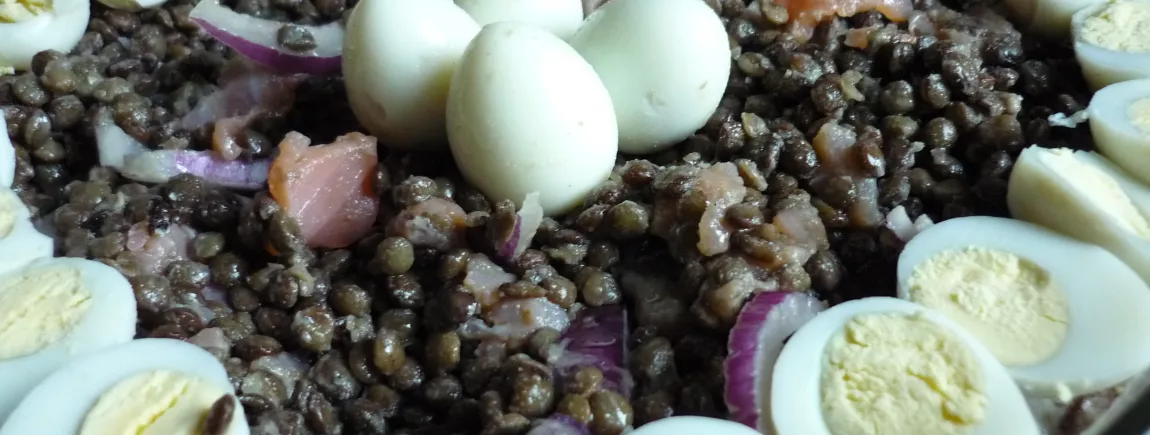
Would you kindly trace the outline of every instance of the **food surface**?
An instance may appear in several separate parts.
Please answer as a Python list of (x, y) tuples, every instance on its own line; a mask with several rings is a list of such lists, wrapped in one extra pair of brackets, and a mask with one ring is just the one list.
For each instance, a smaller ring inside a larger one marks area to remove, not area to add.
[(1092, 134), (1098, 150), (1108, 156), (1112, 162), (1143, 183), (1150, 181), (1150, 169), (1138, 163), (1150, 154), (1150, 79), (1129, 81), (1110, 85), (1096, 93), (1087, 109)]
[(850, 319), (839, 334), (827, 345), (821, 385), (821, 396), (824, 419), (831, 433), (877, 433), (910, 434), (920, 433), (953, 434), (969, 433), (985, 419), (987, 399), (984, 394), (982, 373), (971, 352), (947, 330), (924, 318), (899, 314), (863, 314)]
[[(919, 233), (905, 248), (898, 261), (899, 297), (935, 310), (959, 324), (983, 344), (1003, 364), (1030, 399), (1068, 401), (1071, 397), (1115, 387), (1150, 363), (1150, 346), (1135, 332), (1150, 326), (1140, 313), (1150, 310), (1150, 291), (1133, 270), (1113, 254), (1101, 248), (1023, 221), (982, 216), (951, 219)], [(932, 274), (943, 279), (927, 281)]]
[(242, 406), (237, 400), (224, 369), (208, 351), (191, 344), (168, 339), (142, 339), (84, 356), (61, 368), (32, 390), (0, 430), (0, 434), (11, 435), (32, 433), (94, 435), (121, 434), (157, 435), (246, 435), (250, 433)]
[(1145, 66), (1150, 60), (1150, 35), (1145, 24), (1150, 23), (1150, 2), (1134, 0), (1128, 1), (1099, 3), (1082, 9), (1075, 14), (1072, 20), (1072, 28), (1075, 41), (1075, 49), (1086, 80), (1095, 91), (1111, 84), (1147, 77)]
[(137, 311), (128, 281), (113, 268), (96, 262), (74, 258), (44, 258), (0, 275), (0, 420), (6, 419), (27, 393), (48, 376), (71, 360), (127, 342), (132, 339), (136, 329)]
[(967, 333), (941, 316), (912, 303), (892, 298), (874, 297), (836, 305), (810, 321), (791, 338), (793, 344), (784, 348), (775, 369), (775, 384), (772, 390), (772, 410), (777, 433), (806, 433), (814, 435), (877, 434), (915, 434), (924, 432), (944, 434), (1039, 434), (1039, 428), (1029, 412), (1023, 395), (1010, 380), (1005, 368)]
[(142, 434), (152, 434), (193, 435), (201, 433), (205, 413), (209, 411), (214, 403), (226, 394), (223, 390), (207, 381), (171, 371), (159, 370), (135, 375), (122, 381), (103, 394), (88, 413), (79, 432), (82, 435), (94, 435), (131, 432)]
[(907, 283), (907, 294), (910, 300), (942, 311), (976, 334), (1005, 365), (1031, 364), (1047, 359), (1059, 350), (1065, 339), (1070, 320), (1066, 299), (1045, 269), (1012, 253), (980, 247), (967, 247), (962, 249), (939, 252), (914, 269)]
[(1134, 21), (1142, 4), (1059, 0), (991, 2), (948, 0), (109, 0), (0, 1), (0, 363), (0, 435), (106, 433), (200, 433), (211, 435), (639, 435), (755, 432), (774, 435), (901, 433), (919, 424), (941, 434), (1080, 435), (1106, 412), (1130, 379), (1150, 367), (1150, 186), (1143, 105), (1150, 85), (1119, 81), (1146, 75), (1145, 53), (1112, 47), (1144, 44), (1137, 31), (1098, 33), (1103, 9), (1131, 7)]

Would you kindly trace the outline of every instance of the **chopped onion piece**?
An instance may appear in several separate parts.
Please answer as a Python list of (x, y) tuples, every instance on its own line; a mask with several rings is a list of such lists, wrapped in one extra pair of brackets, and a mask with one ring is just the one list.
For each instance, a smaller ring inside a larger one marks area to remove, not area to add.
[(1057, 113), (1053, 114), (1048, 117), (1048, 123), (1052, 126), (1070, 128), (1076, 128), (1078, 124), (1086, 122), (1090, 119), (1087, 110), (1083, 110), (1074, 113), (1068, 116), (1063, 113)]
[(568, 416), (561, 414), (556, 414), (546, 419), (542, 420), (527, 433), (527, 435), (592, 435), (587, 427), (578, 421)]
[(921, 215), (912, 222), (904, 207), (900, 205), (890, 211), (887, 216), (885, 226), (893, 232), (901, 241), (906, 242), (910, 241), (914, 236), (928, 228), (935, 223), (925, 214)]
[(191, 12), (189, 17), (203, 28), (207, 33), (244, 56), (260, 64), (281, 72), (315, 74), (325, 74), (339, 72), (341, 68), (341, 58), (344, 39), (344, 30), (341, 23), (337, 21), (320, 26), (300, 26), (314, 37), (317, 47), (307, 52), (295, 52), (281, 46), (278, 41), (278, 31), (286, 24), (238, 13), (222, 5), (219, 0), (202, 0)]
[(769, 411), (773, 369), (787, 339), (804, 324), (826, 309), (826, 304), (808, 293), (788, 292), (765, 292), (757, 295), (742, 309), (729, 336), (727, 358), (724, 365), (725, 380), (724, 397), (732, 419), (767, 434), (774, 433)]
[(499, 257), (510, 261), (520, 256), (530, 245), (544, 217), (543, 210), (540, 205), (538, 192), (532, 192), (526, 196), (520, 209), (517, 213), (514, 229), (505, 240), (497, 241), (496, 251)]
[(133, 155), (149, 151), (145, 146), (125, 132), (115, 124), (108, 110), (101, 108), (96, 115), (95, 133), (99, 160), (100, 165), (120, 170), (123, 166), (127, 157)]
[(603, 307), (585, 308), (578, 313), (578, 317), (564, 333), (550, 362), (561, 378), (566, 378), (581, 367), (592, 366), (599, 368), (604, 375), (603, 386), (628, 398), (635, 383), (627, 366), (627, 339), (629, 331), (626, 312), (621, 305)]

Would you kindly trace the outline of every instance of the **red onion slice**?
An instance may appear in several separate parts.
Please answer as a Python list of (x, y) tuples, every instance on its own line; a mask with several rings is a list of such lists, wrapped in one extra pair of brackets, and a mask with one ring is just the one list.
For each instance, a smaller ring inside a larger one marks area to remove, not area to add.
[(222, 5), (219, 0), (202, 0), (191, 12), (189, 17), (198, 24), (209, 34), (232, 49), (255, 62), (281, 72), (292, 73), (321, 74), (335, 73), (341, 70), (341, 57), (345, 33), (341, 23), (337, 21), (320, 26), (299, 26), (311, 33), (317, 45), (315, 49), (305, 52), (295, 52), (280, 46), (277, 36), (279, 30), (285, 23), (258, 18), (236, 12)]
[(517, 213), (514, 229), (508, 238), (497, 242), (496, 250), (499, 257), (508, 260), (513, 260), (523, 253), (530, 245), (543, 219), (544, 214), (538, 200), (539, 192), (532, 192), (526, 196), (520, 209)]
[(262, 188), (267, 183), (271, 162), (268, 158), (250, 161), (234, 160), (226, 160), (209, 151), (173, 150), (155, 150), (126, 157), (121, 174), (128, 178), (138, 181), (154, 183), (163, 183), (180, 174), (186, 173), (199, 176), (209, 183), (228, 188), (255, 190)]
[(127, 134), (112, 121), (105, 109), (97, 114), (95, 130), (100, 164), (117, 170), (124, 176), (132, 180), (151, 183), (164, 183), (179, 174), (188, 173), (199, 176), (209, 183), (229, 188), (255, 190), (265, 187), (271, 163), (269, 159), (249, 161), (228, 161), (208, 151), (176, 150), (151, 150)]
[(559, 343), (556, 355), (550, 363), (560, 377), (566, 378), (581, 367), (592, 366), (599, 368), (604, 374), (603, 386), (629, 398), (635, 381), (627, 367), (627, 339), (629, 331), (626, 312), (621, 305), (601, 307), (587, 308), (580, 311), (577, 318), (564, 333)]
[(775, 363), (784, 345), (785, 340), (807, 322), (826, 309), (826, 304), (807, 293), (789, 292), (765, 292), (757, 295), (742, 309), (729, 336), (727, 358), (724, 364), (725, 382), (724, 397), (732, 419), (767, 434), (773, 434), (773, 426), (770, 422), (769, 405), (771, 378)]
[(556, 414), (546, 419), (540, 420), (538, 424), (527, 433), (527, 435), (591, 435), (590, 430), (584, 425), (578, 421), (568, 416), (560, 414)]

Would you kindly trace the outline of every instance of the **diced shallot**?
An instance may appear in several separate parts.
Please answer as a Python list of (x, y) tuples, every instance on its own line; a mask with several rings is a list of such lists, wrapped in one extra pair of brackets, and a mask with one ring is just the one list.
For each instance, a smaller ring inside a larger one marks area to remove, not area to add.
[(198, 24), (211, 36), (253, 61), (279, 71), (292, 73), (325, 74), (339, 72), (341, 68), (344, 31), (341, 22), (337, 21), (320, 26), (300, 26), (311, 34), (317, 46), (310, 51), (294, 51), (280, 45), (277, 35), (284, 23), (259, 18), (234, 11), (221, 4), (220, 0), (203, 0), (189, 13), (189, 18)]
[(291, 397), (298, 382), (307, 372), (308, 366), (296, 356), (288, 352), (281, 352), (274, 355), (261, 357), (251, 362), (249, 369), (253, 371), (258, 370), (264, 371), (277, 377), (285, 387), (285, 392), (287, 397)]
[(537, 330), (544, 328), (550, 328), (560, 331), (566, 330), (570, 322), (566, 310), (543, 297), (522, 299), (504, 299), (495, 306), (486, 308), (482, 314), (487, 324), (473, 323), (467, 326), (472, 330), (465, 329), (465, 335), (487, 338), (494, 338), (511, 342), (520, 342), (526, 339)]
[(499, 257), (506, 260), (512, 260), (519, 257), (530, 245), (543, 219), (544, 214), (538, 200), (539, 194), (535, 191), (526, 196), (520, 209), (516, 214), (514, 228), (505, 239), (496, 241), (496, 252)]
[(174, 224), (165, 229), (159, 229), (152, 233), (147, 222), (139, 222), (129, 228), (126, 246), (129, 251), (135, 255), (137, 265), (140, 273), (163, 275), (167, 268), (172, 262), (190, 259), (188, 255), (190, 243), (196, 237), (196, 231), (183, 225)]
[(787, 339), (804, 324), (826, 309), (826, 304), (807, 293), (791, 292), (766, 292), (757, 294), (743, 309), (728, 337), (728, 355), (724, 364), (725, 383), (724, 396), (732, 420), (745, 424), (765, 434), (774, 434), (769, 411), (773, 370), (776, 361)]
[(628, 398), (635, 384), (628, 367), (627, 345), (629, 330), (626, 310), (620, 305), (607, 306), (582, 309), (575, 320), (563, 334), (549, 358), (549, 362), (561, 378), (566, 378), (582, 367), (598, 367), (604, 376), (602, 385)]
[(887, 215), (885, 226), (893, 232), (901, 241), (906, 242), (910, 240), (916, 235), (933, 225), (933, 221), (924, 213), (912, 222), (904, 207), (900, 205), (891, 210)]
[(355, 132), (339, 137), (331, 144), (310, 146), (310, 138), (291, 131), (279, 145), (279, 154), (272, 164), (268, 182), (270, 193), (277, 203), (298, 222), (303, 237), (308, 246), (336, 249), (345, 247), (357, 241), (371, 230), (379, 211), (379, 197), (375, 194), (373, 186), (378, 160), (376, 138)]
[(443, 198), (434, 197), (410, 206), (399, 213), (390, 223), (387, 228), (388, 235), (404, 237), (417, 247), (427, 247), (442, 251), (447, 251), (465, 245), (466, 212), (454, 202)]
[(517, 281), (516, 276), (503, 270), (500, 266), (492, 262), (486, 255), (476, 253), (470, 256), (466, 268), (463, 283), (463, 287), (474, 296), (475, 300), (484, 307), (493, 306), (500, 301), (499, 287), (504, 284)]
[(221, 328), (214, 327), (204, 329), (187, 339), (187, 341), (200, 347), (219, 358), (228, 356), (231, 348), (231, 344)]

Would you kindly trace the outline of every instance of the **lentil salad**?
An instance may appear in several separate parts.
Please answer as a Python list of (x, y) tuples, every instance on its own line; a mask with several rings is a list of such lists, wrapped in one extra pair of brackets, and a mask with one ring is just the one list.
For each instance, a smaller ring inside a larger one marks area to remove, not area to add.
[[(805, 42), (788, 29), (787, 7), (734, 0), (705, 0), (722, 18), (733, 44), (732, 74), (719, 107), (699, 133), (666, 151), (642, 158), (620, 155), (610, 176), (572, 213), (542, 219), (530, 245), (509, 262), (491, 253), (520, 222), (514, 202), (490, 200), (465, 182), (444, 154), (390, 150), (384, 145), (368, 182), (381, 210), (369, 230), (344, 249), (309, 248), (302, 227), (269, 186), (222, 188), (192, 174), (176, 174), (164, 183), (138, 183), (107, 167), (93, 144), (103, 116), (150, 150), (231, 152), (248, 162), (272, 158), (278, 141), (292, 130), (323, 145), (361, 128), (348, 105), (345, 85), (339, 75), (297, 75), (275, 93), (292, 97), (268, 103), (220, 146), (219, 125), (179, 123), (250, 66), (189, 18), (195, 0), (172, 0), (157, 8), (131, 12), (94, 5), (86, 32), (71, 52), (44, 51), (33, 57), (30, 71), (0, 76), (0, 104), (17, 156), (13, 189), (30, 209), (40, 229), (55, 238), (57, 255), (97, 260), (118, 269), (131, 282), (140, 315), (137, 337), (186, 339), (213, 352), (223, 363), (255, 433), (519, 434), (554, 413), (569, 416), (599, 435), (610, 435), (673, 415), (726, 416), (723, 386), (727, 334), (750, 294), (765, 290), (811, 291), (832, 304), (865, 297), (894, 295), (896, 261), (906, 239), (887, 224), (892, 210), (936, 221), (972, 215), (1007, 216), (1006, 193), (1011, 167), (1024, 146), (1083, 148), (1091, 139), (1080, 129), (1051, 126), (1050, 115), (1079, 113), (1090, 98), (1070, 48), (1026, 36), (986, 5), (917, 0), (906, 22), (894, 24), (876, 10), (822, 20)], [(627, 367), (634, 389), (615, 388), (603, 368), (586, 365), (558, 377), (546, 365), (563, 328), (535, 327), (517, 341), (479, 341), (459, 328), (480, 316), (482, 301), (457, 287), (490, 275), (474, 269), (490, 266), (499, 293), (514, 298), (542, 298), (562, 308), (623, 306), (631, 318)], [(284, 48), (305, 51), (316, 47), (305, 27), (344, 20), (356, 2), (333, 0), (239, 0), (222, 2), (235, 12), (286, 23), (276, 36)], [(1081, 434), (1117, 395), (1114, 389), (1076, 398), (1055, 417), (1058, 433)], [(705, 243), (700, 227), (713, 203), (724, 203), (714, 230), (730, 240), (726, 248)], [(810, 251), (798, 254), (779, 236), (801, 227)], [(834, 154), (835, 143), (850, 135), (859, 154)], [(175, 239), (173, 251), (148, 252), (144, 242)], [(737, 283), (747, 275), (776, 288), (741, 288)], [(823, 176), (834, 165), (857, 167), (850, 176)], [(251, 87), (263, 91), (273, 79), (256, 72)], [(430, 226), (407, 225), (416, 207)]]

